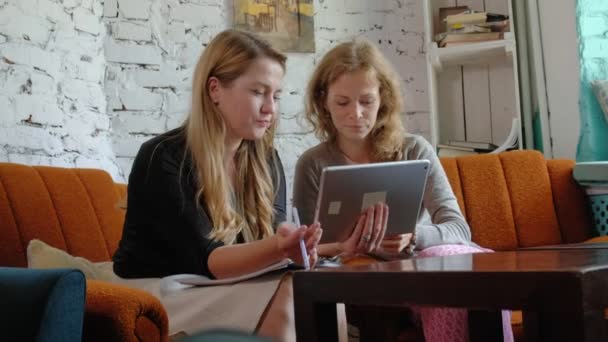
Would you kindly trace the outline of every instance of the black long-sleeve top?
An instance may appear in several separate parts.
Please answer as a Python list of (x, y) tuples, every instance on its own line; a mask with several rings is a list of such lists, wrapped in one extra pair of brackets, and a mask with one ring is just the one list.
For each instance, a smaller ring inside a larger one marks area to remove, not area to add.
[[(221, 242), (208, 238), (213, 226), (205, 204), (197, 205), (195, 197), (197, 184), (190, 157), (185, 154), (186, 147), (183, 129), (175, 129), (152, 139), (142, 144), (133, 164), (128, 185), (128, 204), (122, 237), (118, 248), (113, 257), (115, 273), (124, 278), (136, 278), (159, 277), (182, 273), (199, 274), (213, 277), (208, 267), (208, 257), (213, 250), (225, 244)], [(269, 161), (274, 186), (278, 188), (274, 200), (275, 216), (273, 226), (285, 220), (286, 192), (284, 172), (277, 154), (276, 165)], [(278, 167), (278, 179), (274, 176)]]

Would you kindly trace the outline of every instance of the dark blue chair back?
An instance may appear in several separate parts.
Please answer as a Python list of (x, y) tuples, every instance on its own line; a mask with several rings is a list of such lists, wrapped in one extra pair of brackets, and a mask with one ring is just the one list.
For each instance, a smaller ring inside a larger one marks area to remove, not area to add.
[(65, 269), (52, 269), (44, 270), (0, 267), (0, 322), (2, 339), (8, 341), (26, 341), (49, 342), (55, 341), (70, 342), (80, 342), (82, 338), (82, 331), (85, 307), (86, 287), (86, 281), (83, 273), (79, 270)]

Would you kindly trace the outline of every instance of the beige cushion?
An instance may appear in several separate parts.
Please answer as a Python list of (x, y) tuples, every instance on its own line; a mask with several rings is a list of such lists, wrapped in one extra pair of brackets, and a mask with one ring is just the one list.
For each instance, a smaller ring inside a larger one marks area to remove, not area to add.
[(74, 268), (82, 271), (87, 279), (91, 280), (114, 281), (118, 278), (113, 272), (113, 262), (108, 262), (94, 263), (82, 257), (75, 257), (60, 249), (51, 246), (40, 240), (34, 239), (28, 244), (27, 253), (28, 268), (42, 269), (57, 268)]
[(124, 196), (126, 197), (124, 197), (117, 202), (116, 207), (122, 209), (127, 209), (127, 195)]

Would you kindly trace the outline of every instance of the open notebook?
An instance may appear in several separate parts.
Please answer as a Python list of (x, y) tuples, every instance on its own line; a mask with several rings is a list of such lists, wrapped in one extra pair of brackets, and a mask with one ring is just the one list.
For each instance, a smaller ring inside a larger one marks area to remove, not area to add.
[[(168, 276), (161, 279), (161, 293), (168, 293), (177, 290), (198, 286), (214, 286), (234, 284), (243, 281), (255, 278), (274, 271), (283, 270), (301, 270), (305, 267), (296, 264), (287, 258), (260, 270), (236, 277), (220, 279), (211, 279), (205, 276), (192, 274), (180, 274)], [(315, 268), (334, 267), (338, 267), (343, 266), (339, 263), (320, 258)]]
[(212, 279), (206, 276), (191, 274), (180, 274), (164, 277), (161, 281), (166, 283), (173, 282), (188, 286), (211, 286), (232, 284), (257, 277), (277, 270), (299, 268), (293, 264), (290, 259), (284, 259), (278, 262), (260, 270), (246, 274), (240, 276), (220, 279)]

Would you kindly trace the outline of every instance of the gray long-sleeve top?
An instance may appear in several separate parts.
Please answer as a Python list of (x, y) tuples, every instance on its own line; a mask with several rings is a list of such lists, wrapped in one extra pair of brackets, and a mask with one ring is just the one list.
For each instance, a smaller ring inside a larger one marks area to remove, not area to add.
[[(470, 229), (461, 212), (446, 175), (435, 152), (430, 144), (423, 137), (407, 134), (404, 140), (405, 160), (416, 160), (425, 159), (430, 161), (430, 168), (423, 199), (423, 207), (419, 215), (416, 230), (416, 244), (418, 250), (441, 244), (463, 244), (472, 245)], [(302, 154), (297, 163), (295, 171), (293, 205), (298, 208), (302, 224), (312, 224), (319, 189), (322, 169), (327, 166), (343, 165), (348, 164), (347, 159), (333, 143), (324, 142), (308, 150)]]

